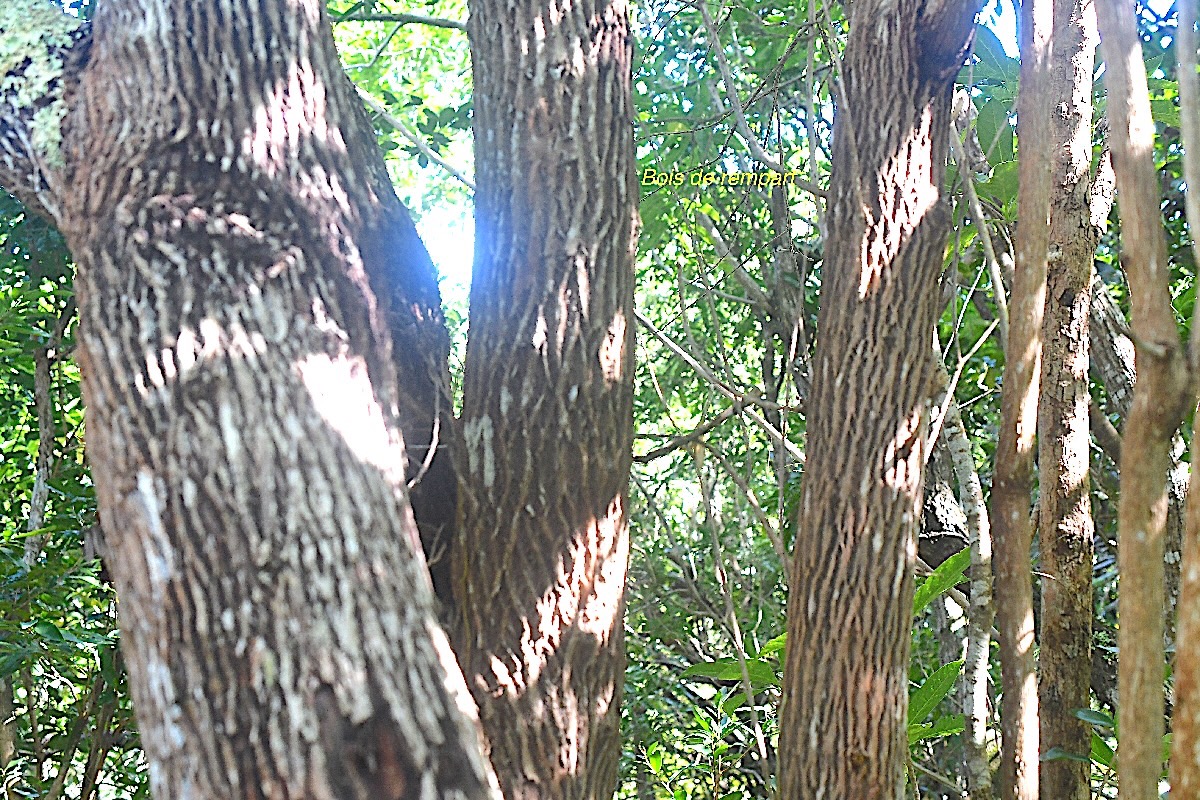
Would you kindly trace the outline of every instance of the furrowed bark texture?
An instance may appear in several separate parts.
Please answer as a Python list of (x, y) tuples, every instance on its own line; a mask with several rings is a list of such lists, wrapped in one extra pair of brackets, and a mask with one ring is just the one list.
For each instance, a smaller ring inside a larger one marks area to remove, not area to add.
[(969, 41), (977, 2), (940, 3), (935, 13), (920, 2), (858, 2), (852, 5), (850, 32), (838, 98), (819, 331), (808, 410), (806, 477), (794, 557), (780, 746), (780, 797), (798, 800), (841, 798), (892, 800), (900, 796), (907, 749), (906, 723), (915, 529), (920, 512), (928, 404), (934, 388), (930, 333), (939, 309), (938, 284), (950, 216), (940, 195), (948, 144), (952, 85)]
[(468, 26), (475, 74), (476, 243), (462, 417), (464, 449), (460, 464), (460, 535), (455, 544), (456, 649), (475, 698), (506, 798), (607, 799), (615, 790), (619, 752), (619, 704), (623, 675), (623, 594), (628, 554), (627, 503), (632, 436), (633, 274), (636, 216), (631, 88), (632, 43), (627, 4), (591, 1), (548, 7), (530, 0), (472, 2)]
[(1121, 0), (1101, 0), (1097, 5), (1106, 69), (1107, 111), (1122, 226), (1122, 261), (1129, 283), (1137, 381), (1130, 413), (1124, 429), (1121, 459), (1121, 492), (1118, 517), (1121, 588), (1118, 611), (1120, 655), (1118, 677), (1121, 718), (1119, 788), (1122, 800), (1155, 800), (1162, 766), (1161, 745), (1164, 727), (1163, 667), (1163, 540), (1167, 510), (1167, 475), (1170, 462), (1170, 441), (1189, 404), (1186, 364), (1171, 304), (1168, 264), (1153, 151), (1154, 133), (1141, 49), (1132, 6)]
[[(1097, 237), (1091, 223), (1089, 190), (1091, 155), (1092, 88), (1097, 34), (1094, 7), (1089, 0), (1053, 0), (1054, 38), (1049, 93), (1040, 101), (1054, 110), (1047, 149), (1053, 154), (1047, 289), (1043, 327), (1044, 348), (1038, 413), (1039, 527), (1042, 578), (1039, 665), (1040, 750), (1043, 754), (1055, 747), (1083, 757), (1090, 753), (1091, 727), (1076, 717), (1074, 710), (1090, 707), (1093, 533), (1089, 480), (1090, 439), (1089, 344), (1090, 284)], [(1089, 762), (1061, 759), (1041, 763), (1040, 796), (1062, 800), (1087, 800), (1091, 797)]]
[[(433, 611), (433, 599), (405, 486), (406, 454), (400, 428), (423, 408), (430, 429), (444, 341), (432, 266), (390, 184), (360, 103), (342, 72), (320, 0), (109, 0), (98, 4), (78, 75), (67, 72), (60, 167), (44, 158), (21, 188), (52, 208), (77, 260), (78, 352), (88, 410), (88, 450), (121, 608), (122, 642), (155, 796), (167, 800), (495, 797), (469, 695)], [(21, 180), (20, 158), (7, 158), (24, 122), (18, 90), (4, 83), (5, 180)]]

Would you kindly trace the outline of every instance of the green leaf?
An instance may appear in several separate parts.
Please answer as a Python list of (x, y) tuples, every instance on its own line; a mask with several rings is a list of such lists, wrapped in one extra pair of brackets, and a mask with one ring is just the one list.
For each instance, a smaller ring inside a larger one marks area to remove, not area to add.
[(1096, 727), (1110, 729), (1114, 728), (1114, 722), (1111, 716), (1103, 712), (1087, 709), (1076, 709), (1072, 712), (1075, 717)]
[(646, 756), (648, 765), (652, 772), (656, 774), (660, 774), (662, 769), (663, 757), (662, 746), (657, 742), (653, 742), (646, 750)]
[(336, 18), (339, 20), (345, 19), (363, 7), (363, 2), (356, 2), (349, 7)]
[(1154, 121), (1163, 123), (1169, 126), (1178, 128), (1181, 124), (1180, 110), (1173, 101), (1166, 99), (1154, 99), (1150, 101)]
[[(683, 678), (700, 677), (726, 681), (739, 681), (743, 678), (741, 668), (737, 658), (725, 658), (710, 662), (705, 662), (688, 667), (682, 674)], [(766, 662), (755, 659), (746, 659), (746, 665), (752, 687), (756, 689), (766, 686), (774, 686), (780, 683), (774, 666)]]
[(721, 702), (720, 706), (722, 711), (726, 714), (732, 716), (734, 711), (746, 704), (746, 696), (744, 692), (738, 692), (731, 695)]
[(918, 587), (914, 595), (913, 608), (914, 615), (919, 613), (931, 602), (957, 584), (962, 581), (966, 570), (970, 564), (970, 553), (969, 548), (965, 548), (940, 564)]
[(960, 733), (965, 729), (965, 717), (960, 714), (942, 716), (932, 723), (909, 724), (908, 729), (908, 737), (910, 745), (922, 740), (939, 738), (943, 738)]
[(1001, 204), (1005, 206), (1015, 202), (1018, 185), (1018, 162), (1014, 160), (1007, 160), (995, 165), (991, 178), (986, 182), (980, 185), (981, 189)]
[(920, 687), (910, 693), (909, 704), (909, 725), (923, 722), (953, 688), (963, 664), (962, 659), (944, 665), (930, 675)]
[(1093, 763), (1096, 763), (1111, 769), (1115, 754), (1112, 748), (1099, 736), (1093, 731), (1091, 745), (1091, 759)]
[(1091, 758), (1084, 756), (1069, 752), (1057, 746), (1050, 749), (1038, 759), (1043, 762), (1067, 760), (1078, 762), (1090, 762)]
[(54, 624), (47, 620), (39, 620), (33, 627), (34, 631), (46, 641), (58, 643), (64, 641), (64, 637), (62, 633)]
[(0, 661), (0, 680), (4, 679), (13, 674), (20, 668), (28, 656), (32, 655), (37, 651), (32, 648), (23, 647), (3, 657)]
[(786, 639), (787, 635), (786, 632), (773, 638), (766, 643), (758, 653), (758, 657), (762, 658), (785, 650), (786, 646)]

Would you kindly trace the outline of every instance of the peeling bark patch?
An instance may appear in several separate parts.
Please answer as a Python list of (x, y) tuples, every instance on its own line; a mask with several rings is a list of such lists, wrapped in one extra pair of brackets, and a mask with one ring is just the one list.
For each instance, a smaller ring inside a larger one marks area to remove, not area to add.
[(154, 477), (146, 471), (140, 471), (136, 478), (137, 490), (132, 503), (141, 511), (140, 519), (149, 535), (144, 538), (146, 564), (149, 568), (148, 578), (152, 597), (160, 603), (167, 584), (174, 577), (175, 567), (174, 549), (163, 527), (162, 512), (155, 485)]
[(627, 322), (623, 312), (618, 310), (609, 325), (607, 334), (601, 347), (599, 357), (601, 373), (605, 381), (612, 384), (619, 384), (623, 378), (623, 367), (626, 361), (625, 347)]
[(491, 418), (487, 415), (467, 421), (464, 427), (464, 439), (469, 461), (469, 467), (472, 473), (481, 475), (484, 488), (490, 488), (495, 484), (496, 472), (496, 458), (493, 446), (494, 428)]

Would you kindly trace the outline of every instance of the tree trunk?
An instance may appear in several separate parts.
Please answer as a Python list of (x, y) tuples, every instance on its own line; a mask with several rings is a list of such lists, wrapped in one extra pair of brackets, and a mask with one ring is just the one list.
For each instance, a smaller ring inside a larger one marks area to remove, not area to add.
[(1163, 541), (1167, 511), (1167, 482), (1171, 439), (1188, 407), (1187, 368), (1171, 304), (1167, 252), (1159, 207), (1160, 199), (1153, 157), (1154, 130), (1134, 9), (1122, 0), (1101, 0), (1097, 7), (1106, 65), (1107, 110), (1122, 225), (1122, 262), (1129, 282), (1137, 380), (1132, 407), (1124, 429), (1120, 468), (1121, 480), (1118, 524), (1121, 585), (1119, 601), (1119, 691), (1121, 734), (1119, 749), (1119, 789), (1122, 800), (1156, 800), (1162, 766), (1164, 649)]
[[(1040, 749), (1043, 754), (1054, 747), (1085, 758), (1090, 752), (1091, 728), (1073, 714), (1075, 710), (1090, 707), (1093, 534), (1089, 479), (1090, 439), (1089, 344), (1090, 284), (1097, 237), (1090, 220), (1089, 173), (1091, 161), (1092, 82), (1098, 38), (1094, 7), (1087, 0), (1054, 0), (1054, 49), (1051, 57), (1049, 94), (1042, 101), (1057, 111), (1051, 118), (1052, 137), (1047, 148), (1054, 157), (1050, 217), (1050, 251), (1043, 332), (1044, 345), (1038, 419), (1042, 604), (1039, 658)], [(1040, 796), (1062, 800), (1090, 799), (1090, 764), (1085, 760), (1057, 759), (1041, 764)]]
[[(1020, 157), (1018, 207), (1021, 221), (1017, 233), (1016, 260), (1009, 311), (1012, 323), (1006, 343), (999, 437), (996, 451), (991, 513), (995, 538), (995, 596), (1002, 671), (1002, 756), (998, 777), (1001, 800), (1036, 800), (1038, 789), (1038, 699), (1035, 667), (1031, 551), (1032, 528), (1030, 518), (1033, 459), (1041, 365), (1041, 332), (1046, 293), (1052, 163), (1047, 150), (1036, 145), (1023, 150)], [(1018, 133), (1021, 143), (1046, 142), (1051, 135), (1051, 113), (1045, 97), (1050, 90), (1050, 37), (1053, 11), (1051, 0), (1025, 0), (1021, 6), (1021, 60)]]
[(619, 752), (619, 703), (623, 679), (623, 595), (628, 551), (627, 500), (632, 438), (633, 276), (637, 195), (634, 173), (631, 84), (632, 41), (627, 5), (586, 0), (552, 12), (532, 0), (477, 0), (469, 18), (475, 89), (476, 243), (462, 417), (464, 457), (460, 459), (460, 531), (453, 554), (457, 652), (477, 703), (505, 797), (604, 800), (615, 790)]
[(78, 352), (88, 410), (88, 451), (121, 607), (122, 642), (154, 794), (161, 799), (486, 798), (494, 792), (466, 688), (433, 612), (433, 599), (405, 486), (406, 456), (400, 427), (437, 392), (444, 341), (432, 266), (390, 184), (360, 103), (340, 67), (320, 0), (109, 0), (97, 3), (91, 30), (33, 0), (7, 0), (1, 13), (0, 182), (54, 217), (77, 259)]
[[(965, 686), (963, 707), (966, 717), (964, 743), (967, 790), (971, 800), (992, 800), (994, 795), (989, 753), (988, 726), (991, 696), (989, 690), (990, 643), (994, 618), (991, 526), (981, 483), (957, 402), (950, 397), (942, 399), (946, 408), (942, 434), (958, 485), (958, 498), (966, 516), (969, 545), (971, 549), (970, 592), (963, 673)], [(943, 395), (949, 388), (949, 377), (943, 367), (935, 372), (939, 393)]]
[(940, 194), (947, 149), (953, 81), (965, 54), (978, 2), (939, 3), (860, 1), (851, 6), (850, 33), (839, 86), (819, 325), (807, 424), (807, 466), (794, 559), (794, 589), (790, 601), (780, 747), (780, 797), (796, 800), (827, 798), (894, 800), (902, 791), (907, 750), (906, 726), (915, 526), (920, 512), (928, 405), (934, 386), (929, 340), (939, 309), (938, 279), (950, 217)]

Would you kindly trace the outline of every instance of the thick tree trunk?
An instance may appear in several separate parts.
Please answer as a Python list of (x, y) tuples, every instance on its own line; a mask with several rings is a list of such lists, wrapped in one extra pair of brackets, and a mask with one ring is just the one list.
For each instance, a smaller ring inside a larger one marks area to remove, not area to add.
[(858, 1), (851, 8), (850, 35), (841, 76), (828, 212), (819, 330), (807, 424), (807, 467), (794, 560), (780, 743), (780, 797), (796, 800), (827, 798), (894, 800), (902, 792), (907, 745), (906, 726), (915, 526), (920, 512), (928, 403), (935, 387), (929, 341), (938, 310), (938, 285), (949, 216), (941, 195), (953, 81), (964, 56), (978, 2), (939, 3)]
[[(78, 262), (79, 355), (88, 409), (88, 450), (121, 608), (122, 642), (155, 797), (185, 799), (483, 798), (494, 792), (469, 697), (439, 626), (405, 486), (406, 456), (400, 427), (425, 407), (428, 429), (445, 344), (432, 268), (406, 212), (396, 199), (355, 93), (342, 73), (320, 0), (109, 0), (97, 3), (90, 33), (68, 17), (53, 21), (53, 38), (11, 36), (23, 20), (0, 12), (0, 42), (24, 42), (25, 54), (0, 51), (0, 67), (9, 70), (0, 106), (0, 180), (56, 217)], [(16, 2), (45, 25), (49, 5)], [(49, 82), (33, 66), (59, 68)]]
[(605, 800), (615, 790), (619, 749), (619, 703), (623, 677), (623, 595), (628, 551), (627, 492), (632, 440), (633, 273), (637, 194), (634, 176), (631, 83), (632, 42), (627, 5), (589, 0), (549, 10), (532, 0), (479, 0), (471, 5), (469, 28), (474, 66), (476, 169), (476, 246), (462, 415), (464, 446), (460, 466), (460, 531), (454, 553), (457, 652), (476, 699), (505, 797)]
[(1159, 205), (1160, 198), (1153, 156), (1154, 132), (1141, 49), (1133, 7), (1122, 0), (1100, 0), (1097, 7), (1106, 66), (1107, 110), (1122, 224), (1122, 262), (1130, 284), (1132, 330), (1136, 348), (1137, 385), (1123, 436), (1119, 514), (1121, 592), (1119, 599), (1119, 694), (1121, 727), (1119, 785), (1122, 800), (1156, 800), (1158, 793), (1164, 723), (1163, 652), (1163, 542), (1167, 512), (1167, 481), (1172, 436), (1186, 412), (1190, 396), (1185, 359), (1171, 304), (1168, 262)]
[[(1044, 346), (1038, 420), (1042, 602), (1039, 674), (1040, 748), (1043, 754), (1054, 747), (1083, 757), (1090, 752), (1090, 727), (1076, 717), (1073, 711), (1090, 706), (1093, 532), (1089, 479), (1090, 439), (1089, 344), (1090, 285), (1096, 240), (1090, 217), (1089, 174), (1091, 159), (1092, 86), (1097, 35), (1094, 6), (1088, 0), (1054, 0), (1054, 37), (1049, 94), (1043, 101), (1057, 111), (1051, 118), (1052, 138), (1047, 147), (1054, 160), (1050, 215), (1050, 251), (1043, 333)], [(1090, 764), (1085, 760), (1058, 759), (1041, 764), (1040, 796), (1062, 800), (1090, 799)]]

